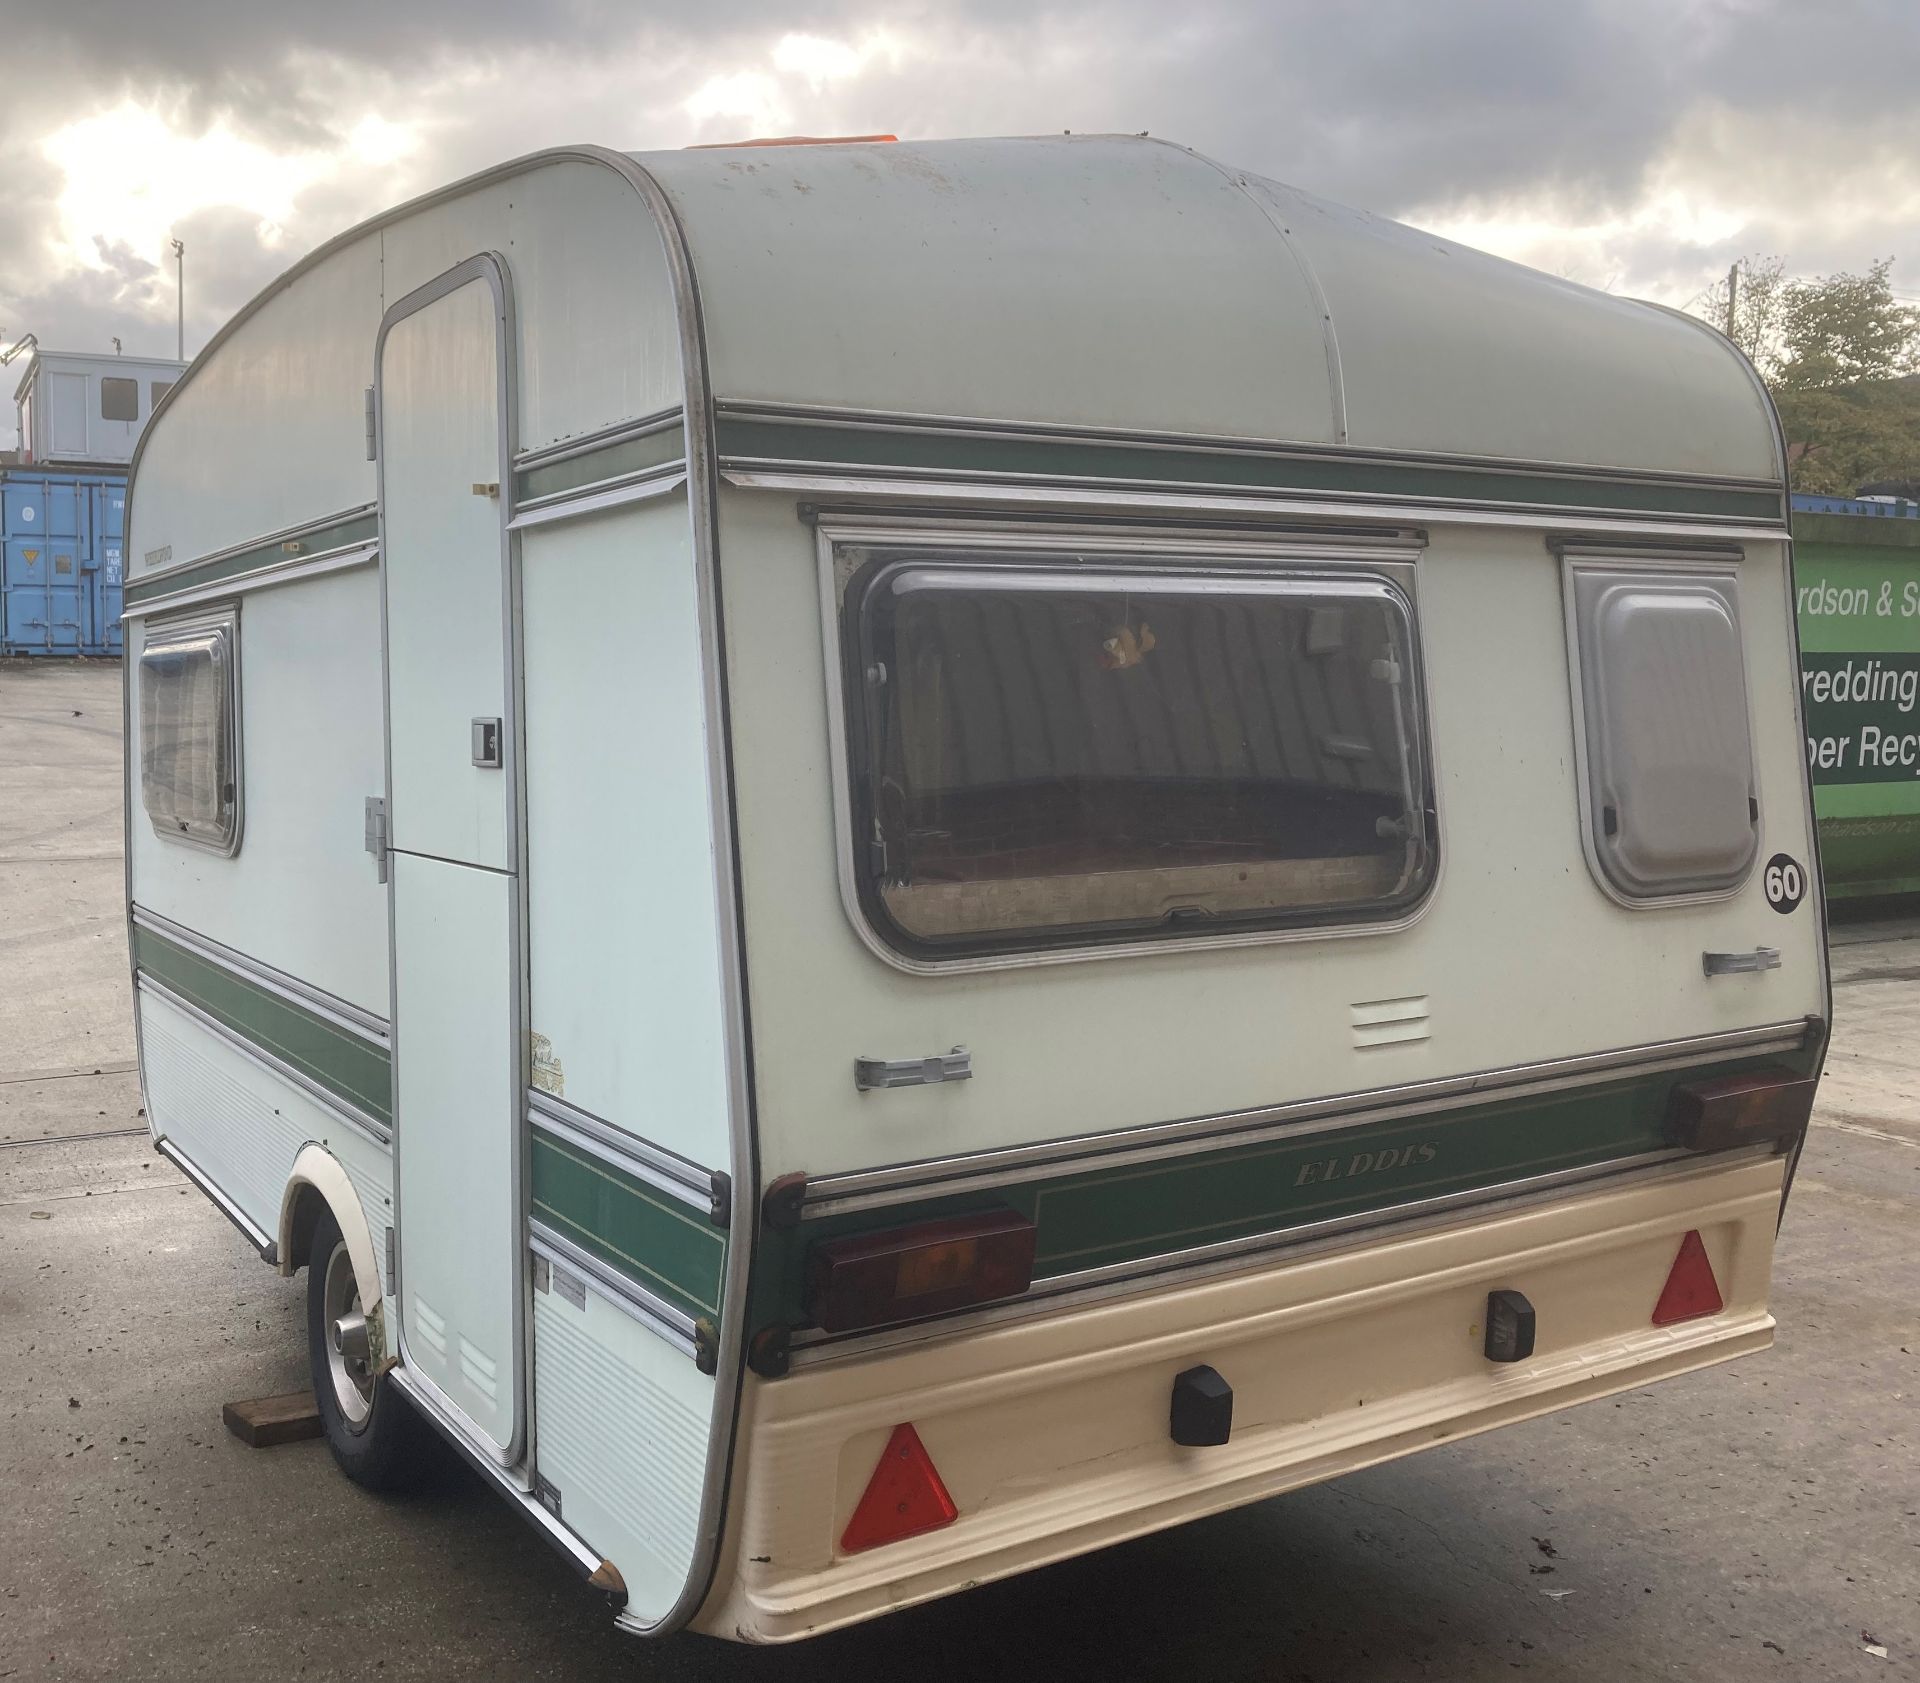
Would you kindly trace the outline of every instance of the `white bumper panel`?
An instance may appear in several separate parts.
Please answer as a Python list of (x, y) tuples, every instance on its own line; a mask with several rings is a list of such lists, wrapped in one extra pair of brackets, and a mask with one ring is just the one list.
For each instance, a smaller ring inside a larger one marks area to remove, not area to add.
[[(799, 1638), (1438, 1444), (1767, 1347), (1773, 1336), (1767, 1298), (1784, 1160), (1748, 1158), (1695, 1167), (1247, 1272), (966, 1333), (921, 1346), (807, 1367), (746, 1392), (725, 1554), (696, 1628), (753, 1642)], [(836, 1546), (894, 1425), (913, 1422), (961, 1511), (949, 1528), (851, 1556)], [(1183, 1448), (1170, 1441), (1168, 1413), (1173, 1376), (1198, 1362), (1214, 1365), (1234, 1388), (1232, 1441), (1216, 1448)], [(1727, 1306), (1720, 1315), (1661, 1329), (1649, 1320), (1685, 1231), (1699, 1228)], [(1538, 1346), (1530, 1360), (1499, 1366), (1483, 1357), (1485, 1295), (1495, 1287), (1522, 1290), (1538, 1312)]]

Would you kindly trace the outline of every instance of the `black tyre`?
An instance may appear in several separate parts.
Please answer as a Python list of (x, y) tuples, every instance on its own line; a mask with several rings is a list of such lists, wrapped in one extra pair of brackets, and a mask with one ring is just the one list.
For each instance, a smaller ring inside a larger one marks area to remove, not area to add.
[(336, 1221), (329, 1210), (317, 1220), (308, 1260), (308, 1307), (310, 1359), (315, 1400), (334, 1459), (352, 1480), (373, 1491), (392, 1491), (408, 1487), (416, 1477), (422, 1445), (423, 1425), (388, 1377), (372, 1374), (356, 1275)]

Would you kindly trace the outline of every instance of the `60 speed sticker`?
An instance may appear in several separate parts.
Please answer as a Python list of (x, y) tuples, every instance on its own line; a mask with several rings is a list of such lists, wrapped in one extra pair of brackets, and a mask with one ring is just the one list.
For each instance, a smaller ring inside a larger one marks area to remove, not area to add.
[(1791, 913), (1802, 903), (1807, 887), (1806, 870), (1800, 863), (1786, 853), (1777, 853), (1767, 863), (1764, 874), (1764, 888), (1768, 902), (1775, 911), (1784, 914)]

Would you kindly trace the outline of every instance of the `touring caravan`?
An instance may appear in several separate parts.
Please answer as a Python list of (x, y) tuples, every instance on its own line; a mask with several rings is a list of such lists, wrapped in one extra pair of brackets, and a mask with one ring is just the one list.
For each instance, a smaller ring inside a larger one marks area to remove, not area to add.
[(808, 1635), (1430, 1446), (1767, 1347), (1773, 1240), (1825, 1046), (1829, 998), (1799, 706), (1782, 445), (1764, 389), (1724, 338), (1686, 317), (1549, 278), (1139, 136), (934, 143), (800, 143), (645, 154), (560, 149), (509, 164), (383, 215), (317, 249), (224, 328), (164, 401), (134, 464), (128, 553), (129, 911), (143, 1087), (154, 1140), (284, 1275), (306, 1268), (314, 1387), (335, 1457), (368, 1485), (403, 1477), (423, 1426), (439, 1431), (611, 1601), (624, 1628), (774, 1642)]

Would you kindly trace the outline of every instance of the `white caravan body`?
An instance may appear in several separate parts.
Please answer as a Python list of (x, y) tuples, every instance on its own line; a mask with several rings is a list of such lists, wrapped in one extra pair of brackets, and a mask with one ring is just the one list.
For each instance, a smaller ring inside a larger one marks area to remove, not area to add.
[(1772, 1239), (1825, 1042), (1829, 998), (1797, 691), (1782, 447), (1766, 393), (1727, 341), (1689, 318), (1552, 279), (1142, 138), (1061, 139), (540, 154), (453, 186), (342, 235), (300, 263), (222, 331), (162, 404), (134, 463), (128, 548), (129, 896), (142, 1078), (154, 1138), (287, 1273), (337, 1230), (314, 1337), (318, 1389), (404, 1395), (610, 1595), (627, 1627), (783, 1641), (1423, 1447), (1767, 1346)]

